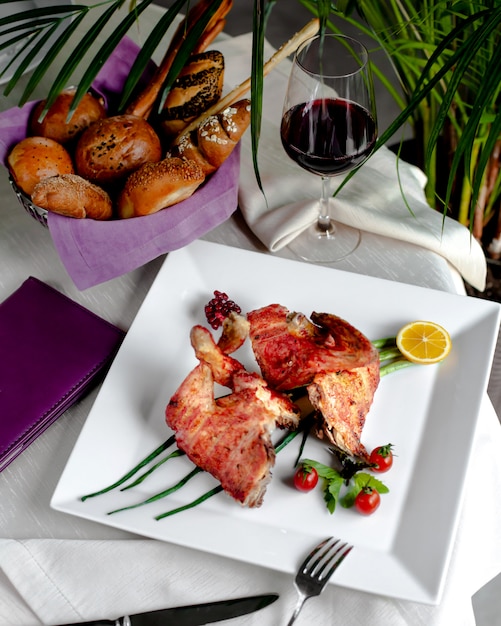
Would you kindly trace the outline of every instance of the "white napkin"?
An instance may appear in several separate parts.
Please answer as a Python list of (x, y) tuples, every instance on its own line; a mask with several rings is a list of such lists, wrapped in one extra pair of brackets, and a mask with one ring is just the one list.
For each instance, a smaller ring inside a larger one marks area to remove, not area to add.
[[(114, 618), (124, 614), (240, 596), (273, 592), (281, 594), (278, 601), (260, 612), (224, 622), (241, 626), (273, 626), (286, 623), (297, 599), (290, 575), (169, 544), (146, 539), (114, 540), (0, 539), (0, 580), (2, 587), (0, 602), (0, 626), (34, 626), (70, 623), (101, 618)], [(501, 428), (490, 401), (484, 397), (465, 490), (465, 499), (442, 602), (438, 607), (376, 596), (330, 584), (320, 597), (306, 603), (301, 618), (302, 624), (357, 626), (368, 623), (375, 626), (475, 626), (470, 597), (501, 570), (501, 503), (491, 495), (501, 493), (501, 458), (495, 451), (501, 448)], [(492, 469), (486, 476), (484, 458), (490, 458)]]
[[(421, 170), (399, 159), (385, 146), (369, 159), (340, 193), (336, 200), (334, 217), (341, 222), (366, 231), (423, 246), (443, 256), (458, 270), (465, 280), (479, 290), (485, 288), (486, 260), (481, 247), (464, 226), (434, 210), (427, 204), (423, 190), (427, 179)], [(263, 119), (260, 137), (258, 160), (264, 195), (258, 187), (253, 168), (250, 132), (242, 140), (239, 204), (247, 223), (256, 236), (272, 251), (278, 251), (316, 220), (317, 209), (314, 203), (303, 209), (304, 199), (317, 200), (320, 195), (320, 179), (302, 169), (288, 158), (281, 144), (279, 129), (283, 103), (290, 67), (289, 60), (283, 62), (266, 77), (263, 105)], [(247, 34), (218, 44), (218, 48), (232, 61), (227, 64), (225, 83), (228, 88), (240, 83), (250, 71), (251, 36)], [(334, 177), (332, 188), (336, 189), (343, 178)], [(264, 58), (269, 58), (274, 51), (268, 44)], [(402, 199), (402, 189), (406, 200)]]

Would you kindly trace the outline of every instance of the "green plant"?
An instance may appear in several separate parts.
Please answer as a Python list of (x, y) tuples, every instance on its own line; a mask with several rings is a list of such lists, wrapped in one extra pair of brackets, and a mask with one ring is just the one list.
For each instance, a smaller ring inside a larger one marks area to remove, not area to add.
[[(420, 165), (428, 175), (427, 196), (430, 204), (443, 210), (470, 228), (474, 236), (488, 244), (491, 239), (498, 239), (501, 234), (500, 198), (501, 192), (501, 115), (499, 108), (501, 97), (501, 2), (497, 0), (390, 0), (386, 1), (362, 0), (348, 0), (337, 2), (336, 15), (373, 39), (389, 56), (402, 87), (404, 100), (384, 75), (375, 67), (376, 72), (401, 108), (401, 113), (380, 138), (379, 145), (386, 142), (408, 121), (413, 125)], [(315, 13), (317, 9), (315, 1), (301, 0), (302, 4)], [(328, 27), (338, 30), (330, 21)]]
[[(500, 92), (501, 88), (501, 0), (306, 0), (296, 0), (320, 18), (323, 27), (338, 30), (333, 18), (344, 21), (357, 28), (388, 54), (402, 87), (403, 97), (390, 78), (376, 66), (372, 68), (402, 111), (378, 140), (377, 148), (398, 136), (397, 131), (408, 123), (412, 124), (421, 155), (420, 164), (428, 176), (427, 196), (430, 203), (469, 227), (476, 238), (487, 244), (492, 240), (501, 242), (501, 173), (500, 166), (501, 134)], [(124, 7), (124, 0), (105, 0), (92, 5), (71, 4), (35, 9), (11, 15), (0, 20), (0, 52), (14, 44), (20, 45), (17, 57), (11, 63), (20, 63), (3, 92), (10, 93), (45, 41), (57, 33), (57, 40), (30, 78), (19, 100), (20, 105), (28, 100), (48, 69), (85, 19), (90, 20), (91, 25), (82, 40), (73, 44), (75, 51), (62, 66), (48, 95), (48, 106), (62, 88), (71, 82), (75, 70), (88, 56), (97, 35), (101, 33), (114, 15)], [(258, 148), (261, 113), (263, 46), (267, 24), (277, 0), (254, 0), (252, 86), (252, 142), (255, 156)], [(153, 0), (133, 0), (126, 15), (108, 36), (105, 43), (86, 63), (86, 68), (80, 81), (77, 98), (87, 90), (104, 62), (124, 35)], [(180, 12), (186, 12), (193, 3), (188, 0), (176, 0), (145, 42), (125, 86), (122, 105), (126, 102), (167, 29)], [(164, 98), (195, 41), (193, 34), (186, 38), (179, 61), (172, 67), (164, 84)], [(223, 0), (205, 0), (207, 9), (204, 21), (218, 8)], [(15, 0), (0, 0), (3, 5)], [(9, 71), (9, 64), (0, 74)], [(256, 157), (255, 168), (259, 180)]]

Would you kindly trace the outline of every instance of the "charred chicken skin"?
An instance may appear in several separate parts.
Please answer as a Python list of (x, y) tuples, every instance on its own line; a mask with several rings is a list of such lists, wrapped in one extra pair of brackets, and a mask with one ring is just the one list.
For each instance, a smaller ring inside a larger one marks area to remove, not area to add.
[(301, 313), (294, 313), (279, 304), (273, 304), (249, 313), (250, 334), (253, 350), (263, 376), (273, 388), (283, 391), (306, 386), (311, 404), (319, 413), (317, 433), (351, 455), (367, 458), (367, 452), (360, 441), (363, 427), (379, 382), (379, 356), (377, 350), (363, 334), (346, 321), (334, 315), (322, 313), (312, 313), (311, 321)]
[[(195, 326), (191, 333), (191, 341), (200, 363), (186, 378), (172, 398), (166, 408), (166, 423), (175, 431), (177, 444), (197, 466), (213, 475), (228, 494), (245, 506), (256, 507), (261, 505), (275, 459), (275, 453), (271, 435), (278, 424), (296, 429), (299, 422), (299, 411), (287, 397), (270, 389), (265, 381), (256, 373), (247, 372), (239, 362), (224, 353), (214, 341), (210, 332), (202, 326)], [(227, 386), (232, 390), (231, 394), (215, 399), (214, 392), (214, 382)]]

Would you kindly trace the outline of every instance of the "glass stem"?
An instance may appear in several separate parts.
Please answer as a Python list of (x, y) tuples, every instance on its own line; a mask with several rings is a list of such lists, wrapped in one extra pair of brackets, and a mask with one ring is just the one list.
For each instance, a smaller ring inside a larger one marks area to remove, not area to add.
[(330, 211), (331, 204), (330, 200), (331, 196), (331, 178), (323, 176), (321, 177), (322, 183), (322, 195), (320, 201), (320, 210), (317, 225), (320, 231), (327, 234), (334, 235), (335, 231), (335, 226), (331, 218)]

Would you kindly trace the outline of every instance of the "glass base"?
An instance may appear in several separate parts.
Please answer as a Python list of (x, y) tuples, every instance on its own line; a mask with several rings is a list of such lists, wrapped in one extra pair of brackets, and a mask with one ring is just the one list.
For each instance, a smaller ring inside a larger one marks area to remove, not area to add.
[(319, 227), (318, 223), (315, 223), (293, 240), (288, 247), (295, 255), (304, 260), (316, 263), (331, 263), (339, 261), (345, 258), (358, 248), (361, 241), (361, 234), (360, 230), (345, 225), (340, 223), (331, 221), (329, 228), (324, 229)]

